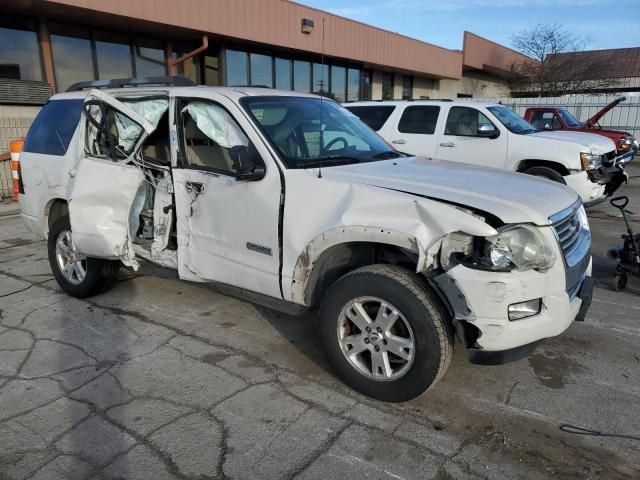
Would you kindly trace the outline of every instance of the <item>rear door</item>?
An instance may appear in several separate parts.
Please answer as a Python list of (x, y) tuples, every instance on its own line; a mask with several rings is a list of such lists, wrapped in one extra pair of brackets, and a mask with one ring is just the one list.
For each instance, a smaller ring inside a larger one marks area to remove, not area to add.
[(91, 90), (84, 101), (77, 164), (68, 172), (71, 177), (68, 188), (69, 212), (74, 241), (79, 251), (88, 256), (109, 259), (119, 259), (126, 265), (138, 268), (134, 256), (130, 224), (134, 219), (132, 207), (139, 189), (143, 188), (144, 176), (142, 168), (136, 164), (141, 145), (155, 127), (130, 107), (101, 91)]
[[(485, 114), (475, 107), (465, 106), (451, 106), (446, 114), (446, 122), (440, 122), (436, 157), (443, 160), (449, 160), (497, 168), (505, 168), (508, 145), (508, 133), (500, 130), (499, 126), (492, 122)], [(496, 134), (490, 137), (482, 131), (482, 126), (492, 126)]]
[(414, 105), (406, 107), (398, 117), (391, 130), (388, 140), (399, 150), (405, 153), (416, 155), (431, 157), (435, 156), (437, 151), (437, 138), (435, 134), (441, 107), (436, 105)]

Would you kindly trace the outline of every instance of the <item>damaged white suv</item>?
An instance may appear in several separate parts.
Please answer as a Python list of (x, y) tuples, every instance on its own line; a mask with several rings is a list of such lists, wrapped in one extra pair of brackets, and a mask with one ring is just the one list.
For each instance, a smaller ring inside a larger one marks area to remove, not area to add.
[(111, 83), (112, 89), (98, 90), (95, 84), (82, 84), (52, 98), (33, 123), (21, 155), (20, 199), (23, 218), (31, 230), (48, 238), (50, 265), (63, 290), (78, 298), (96, 294), (112, 284), (121, 265), (140, 271), (162, 267), (184, 280), (224, 284), (252, 301), (291, 311), (319, 307), (321, 336), (329, 359), (339, 376), (361, 393), (387, 401), (404, 401), (420, 395), (443, 375), (451, 359), (454, 337), (466, 348), (473, 363), (497, 363), (528, 355), (539, 340), (560, 334), (576, 319), (583, 319), (591, 299), (591, 236), (584, 209), (576, 193), (561, 185), (503, 171), (408, 156), (392, 150), (381, 138), (335, 102), (310, 95), (256, 88), (218, 88), (178, 86), (137, 84), (135, 80)]

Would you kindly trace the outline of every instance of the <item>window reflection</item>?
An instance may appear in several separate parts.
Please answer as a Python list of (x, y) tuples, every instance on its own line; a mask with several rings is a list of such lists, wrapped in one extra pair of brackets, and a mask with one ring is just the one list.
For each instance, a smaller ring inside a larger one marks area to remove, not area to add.
[(248, 85), (247, 58), (247, 54), (244, 52), (230, 50), (226, 50), (226, 74), (227, 78), (226, 84), (229, 86), (244, 86)]
[(360, 98), (360, 78), (361, 72), (357, 69), (349, 69), (347, 77), (347, 101), (358, 101)]
[(344, 102), (346, 99), (346, 69), (342, 67), (331, 66), (331, 95), (336, 101), (340, 102)]
[(0, 20), (0, 78), (6, 78), (28, 80), (43, 80), (37, 35), (34, 30), (34, 25), (29, 21), (23, 21), (17, 18), (8, 17), (10, 18)]
[(299, 92), (308, 93), (310, 92), (311, 78), (310, 64), (308, 62), (298, 61), (293, 61), (294, 71), (294, 90)]
[(394, 98), (393, 92), (394, 88), (393, 79), (394, 78), (393, 73), (383, 72), (382, 75), (382, 100), (389, 100)]
[(136, 73), (136, 77), (161, 76), (166, 75), (165, 57), (164, 46), (162, 41), (150, 39), (136, 38), (134, 42)]
[(292, 90), (291, 73), (291, 61), (286, 59), (276, 58), (275, 61), (275, 88), (285, 90)]
[[(176, 69), (177, 73), (190, 79), (196, 83), (200, 83), (200, 55), (196, 55), (176, 65)], [(175, 42), (172, 46), (173, 48), (173, 56), (174, 60), (197, 48), (193, 45), (185, 44)]]
[(204, 57), (205, 75), (205, 84), (209, 86), (220, 86), (219, 69), (219, 58), (216, 56), (210, 56), (208, 55)]
[(328, 76), (329, 69), (327, 65), (315, 63), (313, 65), (313, 88), (312, 92), (319, 94), (326, 94), (329, 90), (329, 74)]
[(65, 25), (53, 24), (50, 27), (50, 35), (54, 66), (57, 89), (64, 92), (71, 84), (81, 81), (94, 80), (94, 69), (88, 30)]
[(95, 32), (94, 36), (99, 79), (104, 79), (127, 78), (132, 77), (132, 72), (131, 51), (128, 38), (126, 36), (103, 32)]
[(251, 53), (250, 56), (251, 78), (251, 85), (258, 86), (263, 86), (271, 88), (273, 87), (272, 57), (268, 56)]

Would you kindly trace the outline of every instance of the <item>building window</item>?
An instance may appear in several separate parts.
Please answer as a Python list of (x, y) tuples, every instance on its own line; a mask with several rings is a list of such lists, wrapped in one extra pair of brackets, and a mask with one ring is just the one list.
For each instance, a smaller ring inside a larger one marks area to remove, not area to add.
[(244, 86), (248, 85), (248, 57), (248, 53), (230, 50), (226, 50), (226, 86)]
[(275, 61), (275, 88), (283, 90), (292, 90), (291, 61), (286, 59), (276, 58)]
[(56, 82), (58, 91), (65, 91), (68, 87), (74, 83), (82, 81), (89, 81), (95, 79), (93, 60), (88, 30), (66, 25), (50, 24), (50, 36)]
[(0, 19), (0, 78), (5, 78), (27, 80), (43, 80), (42, 67), (37, 35), (34, 27), (33, 22), (12, 17)]
[(402, 100), (409, 100), (413, 98), (413, 77), (405, 75), (402, 78)]
[(342, 67), (331, 66), (331, 94), (332, 98), (339, 102), (346, 102), (346, 69)]
[(132, 71), (131, 49), (129, 40), (127, 36), (114, 34), (105, 32), (95, 32), (94, 35), (98, 73), (98, 79), (105, 79), (128, 78), (133, 76)]
[[(176, 73), (186, 77), (198, 84), (202, 82), (201, 77), (201, 70), (200, 66), (202, 61), (200, 55), (196, 55), (176, 65)], [(193, 45), (176, 42), (172, 42), (172, 56), (174, 60), (197, 48)]]
[(371, 87), (372, 81), (372, 74), (370, 70), (363, 70), (361, 73), (361, 93), (360, 100), (372, 100), (372, 91)]
[(383, 72), (382, 75), (382, 100), (389, 100), (393, 99), (393, 95), (394, 85), (393, 81), (394, 77), (393, 73)]
[(137, 77), (161, 76), (166, 75), (165, 53), (163, 42), (158, 40), (139, 38), (134, 39), (135, 64)]
[(329, 68), (327, 64), (323, 64), (313, 63), (313, 85), (312, 92), (317, 94), (324, 95), (329, 91)]
[(251, 85), (258, 86), (263, 86), (271, 88), (273, 87), (273, 59), (269, 56), (251, 53), (250, 56)]
[(360, 100), (360, 78), (361, 72), (356, 69), (348, 69), (347, 78), (347, 101), (356, 101)]
[(204, 79), (205, 85), (210, 86), (220, 86), (219, 65), (219, 58), (216, 56), (204, 55)]
[(311, 76), (310, 63), (301, 61), (293, 61), (294, 75), (294, 90), (299, 92), (308, 93), (310, 92), (311, 84)]

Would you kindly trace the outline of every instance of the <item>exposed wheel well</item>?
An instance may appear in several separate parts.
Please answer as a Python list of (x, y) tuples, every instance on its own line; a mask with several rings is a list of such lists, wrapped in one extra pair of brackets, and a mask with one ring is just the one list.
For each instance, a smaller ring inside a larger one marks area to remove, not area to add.
[(348, 242), (332, 246), (322, 253), (315, 262), (305, 289), (305, 298), (309, 306), (315, 307), (319, 304), (325, 291), (340, 277), (362, 266), (374, 264), (390, 264), (402, 266), (411, 270), (415, 271), (418, 258), (418, 254), (408, 250), (394, 245), (370, 242)]
[(67, 201), (63, 199), (54, 199), (48, 203), (44, 213), (45, 225), (45, 235), (48, 236), (49, 231), (52, 224), (59, 218), (65, 216), (69, 214)]
[(560, 163), (552, 161), (544, 160), (530, 159), (519, 161), (516, 170), (518, 172), (522, 172), (532, 167), (541, 166), (545, 167), (550, 168), (564, 176), (570, 174), (569, 170), (565, 166)]

